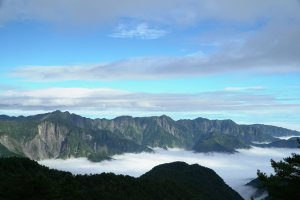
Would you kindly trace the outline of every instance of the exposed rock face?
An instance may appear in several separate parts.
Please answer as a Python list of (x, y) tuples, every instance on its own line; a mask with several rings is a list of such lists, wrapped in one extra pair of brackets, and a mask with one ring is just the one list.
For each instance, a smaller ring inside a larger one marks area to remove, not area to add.
[(44, 159), (52, 158), (56, 158), (60, 156), (61, 147), (66, 137), (68, 130), (66, 127), (57, 125), (53, 123), (48, 121), (44, 121), (37, 125), (38, 133), (34, 138), (28, 140), (28, 138), (13, 138), (8, 135), (2, 135), (0, 138), (0, 143), (4, 146), (11, 151), (15, 153), (21, 153), (27, 157), (37, 160)]
[(22, 152), (22, 148), (20, 146), (18, 142), (11, 138), (7, 135), (3, 135), (1, 136), (0, 137), (0, 144), (1, 144), (5, 147), (10, 151), (16, 153)]
[(181, 120), (175, 121), (169, 117), (164, 115), (159, 117), (145, 117), (135, 118), (128, 116), (118, 117), (112, 120), (102, 119), (90, 119), (66, 112), (55, 111), (55, 112), (26, 117), (13, 117), (1, 116), (0, 121), (0, 144), (8, 150), (5, 150), (37, 160), (43, 159), (54, 158), (79, 157), (83, 156), (91, 158), (94, 160), (100, 160), (112, 155), (127, 152), (132, 152), (151, 151), (150, 147), (177, 147), (199, 151), (223, 151), (234, 152), (235, 148), (242, 148), (247, 147), (253, 141), (275, 141), (274, 135), (278, 136), (283, 135), (300, 135), (299, 132), (272, 126), (260, 125), (239, 125), (231, 120), (210, 120), (202, 118), (198, 118), (194, 120)]
[(52, 158), (58, 158), (60, 155), (60, 153), (63, 142), (66, 138), (68, 131), (67, 127), (61, 126), (60, 126), (51, 122), (45, 121), (37, 125), (38, 133), (33, 139), (29, 141), (24, 143), (23, 148), (23, 150), (26, 156), (36, 160)]

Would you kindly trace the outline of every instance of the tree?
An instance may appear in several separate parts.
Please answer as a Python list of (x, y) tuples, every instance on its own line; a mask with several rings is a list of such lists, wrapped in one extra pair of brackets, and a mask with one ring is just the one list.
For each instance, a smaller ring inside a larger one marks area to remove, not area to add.
[[(275, 174), (272, 174), (269, 176), (262, 172), (258, 170), (257, 175), (262, 184), (267, 190), (269, 194), (269, 199), (283, 200), (284, 199), (300, 199), (300, 195), (299, 191), (300, 187), (300, 154), (293, 153), (290, 157), (284, 158), (282, 161), (276, 162), (273, 160), (271, 160), (271, 165), (274, 170)], [(298, 138), (298, 142), (300, 145), (300, 141)]]

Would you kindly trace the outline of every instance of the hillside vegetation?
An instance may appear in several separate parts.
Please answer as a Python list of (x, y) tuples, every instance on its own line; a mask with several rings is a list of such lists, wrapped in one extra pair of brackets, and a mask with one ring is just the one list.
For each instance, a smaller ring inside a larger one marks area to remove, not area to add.
[(42, 200), (88, 200), (105, 199), (110, 200), (114, 199), (147, 200), (155, 200), (159, 199), (174, 200), (198, 199), (201, 200), (242, 200), (239, 194), (226, 185), (222, 179), (212, 170), (198, 165), (190, 165), (180, 162), (170, 163), (155, 167), (140, 178), (134, 178), (129, 176), (117, 175), (110, 173), (105, 173), (97, 175), (72, 175), (71, 173), (54, 170), (41, 166), (37, 162), (24, 158), (18, 158), (14, 157), (10, 158), (0, 158), (0, 200), (17, 200), (21, 199)]
[(278, 127), (263, 125), (239, 125), (231, 120), (210, 120), (203, 118), (199, 118), (192, 120), (180, 120), (176, 121), (167, 116), (163, 115), (158, 117), (139, 117), (135, 118), (128, 116), (122, 116), (111, 120), (105, 119), (89, 119), (67, 112), (55, 111), (55, 112), (26, 117), (9, 117), (4, 115), (0, 116), (0, 156), (8, 156), (15, 155), (24, 156), (36, 160), (54, 158), (87, 157), (93, 161), (100, 161), (104, 159), (109, 159), (112, 155), (130, 152), (151, 152), (153, 147), (168, 148), (177, 147), (198, 152), (208, 152), (215, 151), (233, 153), (238, 148), (249, 148), (253, 141), (268, 141), (272, 142), (278, 140), (273, 136), (300, 135), (299, 132)]

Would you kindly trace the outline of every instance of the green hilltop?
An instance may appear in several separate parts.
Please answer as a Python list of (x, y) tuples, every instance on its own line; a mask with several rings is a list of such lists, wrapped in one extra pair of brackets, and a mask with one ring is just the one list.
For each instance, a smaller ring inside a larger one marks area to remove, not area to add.
[(126, 199), (135, 200), (155, 200), (159, 199), (172, 200), (198, 199), (205, 200), (242, 200), (239, 194), (232, 189), (212, 170), (195, 164), (191, 165), (181, 162), (177, 162), (165, 164), (156, 167), (139, 178), (135, 178), (128, 176), (106, 173), (95, 175), (73, 175), (68, 172), (64, 172), (47, 168), (38, 164), (38, 163), (27, 158), (14, 158), (0, 158), (0, 199), (7, 200), (29, 199), (34, 200), (51, 200), (55, 199), (60, 200), (93, 200), (97, 199), (110, 200), (122, 200)]

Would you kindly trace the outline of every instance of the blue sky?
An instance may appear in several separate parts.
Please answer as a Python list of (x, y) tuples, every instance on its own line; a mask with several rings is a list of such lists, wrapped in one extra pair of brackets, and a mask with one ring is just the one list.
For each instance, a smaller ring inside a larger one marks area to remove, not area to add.
[(160, 1), (126, 0), (122, 1), (106, 0), (99, 1), (93, 0), (0, 0), (0, 114), (17, 115), (27, 115), (56, 110), (66, 110), (89, 117), (110, 118), (121, 115), (145, 116), (167, 114), (175, 119), (205, 117), (212, 119), (232, 119), (240, 123), (265, 123), (300, 130), (300, 2), (296, 0), (283, 1), (279, 0), (254, 1), (238, 0), (221, 1), (215, 0), (170, 0)]

